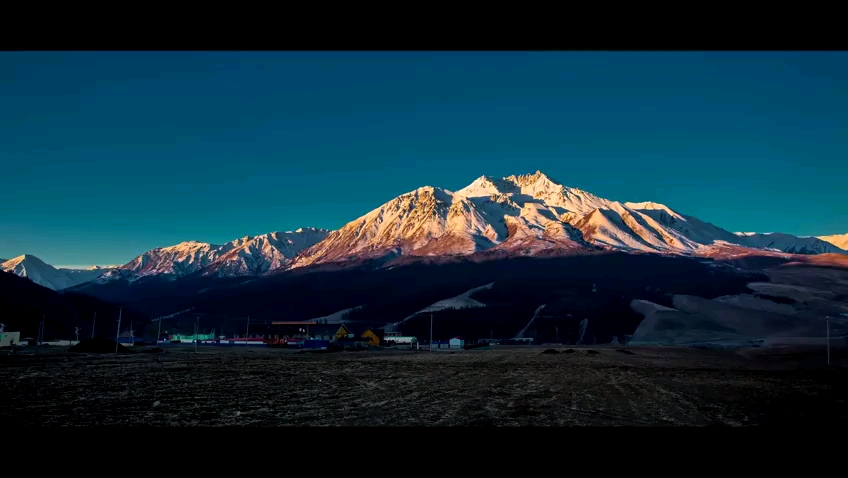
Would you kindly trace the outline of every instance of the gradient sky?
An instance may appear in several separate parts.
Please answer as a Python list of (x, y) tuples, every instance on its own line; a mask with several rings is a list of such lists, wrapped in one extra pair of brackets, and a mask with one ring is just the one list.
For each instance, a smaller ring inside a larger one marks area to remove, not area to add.
[(732, 231), (783, 232), (800, 235), (848, 233), (848, 54), (839, 52), (197, 52), (1, 52), (0, 69), (0, 258), (31, 253), (56, 266), (124, 263), (146, 250), (187, 240), (221, 243), (240, 237), (307, 226), (337, 228), (398, 195), (426, 184), (457, 190), (482, 175), (503, 176), (541, 170), (556, 180), (613, 200), (659, 202)]

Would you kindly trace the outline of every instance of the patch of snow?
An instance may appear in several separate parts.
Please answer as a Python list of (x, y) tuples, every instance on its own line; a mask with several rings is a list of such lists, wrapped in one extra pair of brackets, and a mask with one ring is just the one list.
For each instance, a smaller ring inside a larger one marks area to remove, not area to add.
[(528, 330), (540, 313), (546, 306), (546, 304), (541, 304), (535, 311), (533, 316), (527, 324), (518, 332), (514, 338), (525, 338), (525, 334), (527, 330)]
[(800, 237), (788, 234), (780, 233), (747, 233), (739, 236), (743, 239), (742, 244), (759, 249), (775, 250), (783, 252), (797, 254), (811, 254), (834, 253), (848, 254), (848, 250), (842, 249), (831, 243), (816, 237)]
[(446, 299), (437, 302), (408, 316), (398, 323), (404, 323), (409, 319), (419, 314), (435, 312), (451, 308), (477, 308), (486, 307), (486, 304), (470, 298), (474, 293), (493, 288), (494, 282), (468, 290), (462, 294)]
[(341, 310), (329, 315), (317, 318), (309, 319), (320, 324), (341, 324), (345, 322), (344, 315), (350, 312), (362, 309), (364, 306), (364, 304), (358, 306)]

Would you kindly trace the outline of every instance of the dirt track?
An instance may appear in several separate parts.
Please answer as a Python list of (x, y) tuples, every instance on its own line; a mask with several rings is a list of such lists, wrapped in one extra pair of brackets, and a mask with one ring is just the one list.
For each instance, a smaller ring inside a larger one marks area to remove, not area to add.
[(586, 348), (575, 348), (576, 353), (544, 355), (539, 347), (495, 350), (447, 352), (354, 352), (314, 354), (272, 349), (244, 350), (205, 348), (195, 355), (189, 347), (174, 347), (166, 354), (71, 356), (55, 351), (34, 356), (21, 355), (0, 361), (0, 405), (5, 423), (41, 425), (355, 425), (742, 425), (845, 422), (848, 418), (848, 373), (844, 367), (820, 369), (821, 355), (767, 358), (757, 349), (746, 351), (747, 357), (737, 353), (665, 348), (632, 348), (633, 356), (605, 347), (594, 347), (601, 353), (589, 356)]

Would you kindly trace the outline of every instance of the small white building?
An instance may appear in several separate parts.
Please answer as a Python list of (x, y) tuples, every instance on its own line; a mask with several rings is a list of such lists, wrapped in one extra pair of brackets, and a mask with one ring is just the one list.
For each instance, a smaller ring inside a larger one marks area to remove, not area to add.
[(20, 332), (4, 332), (0, 334), (0, 347), (9, 347), (13, 344), (20, 345)]
[(462, 348), (465, 346), (465, 342), (463, 338), (459, 336), (452, 338), (449, 341), (449, 347), (452, 348)]

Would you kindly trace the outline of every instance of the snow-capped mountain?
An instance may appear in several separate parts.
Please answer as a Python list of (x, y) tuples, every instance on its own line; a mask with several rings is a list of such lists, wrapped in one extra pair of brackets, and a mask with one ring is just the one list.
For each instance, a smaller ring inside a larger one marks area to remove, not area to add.
[(839, 248), (844, 250), (848, 250), (848, 232), (847, 234), (824, 236), (818, 236), (818, 238), (831, 244)]
[(484, 176), (455, 192), (436, 187), (426, 186), (400, 196), (333, 232), (324, 240), (304, 251), (292, 261), (291, 268), (355, 258), (371, 257), (396, 253), (413, 256), (466, 255), (477, 252), (502, 250), (533, 254), (543, 250), (573, 250), (597, 248), (659, 253), (695, 254), (708, 251), (716, 242), (740, 244), (740, 237), (711, 224), (678, 213), (663, 205), (654, 203), (622, 203), (602, 198), (576, 188), (566, 187), (538, 171), (532, 174), (496, 179)]
[(74, 269), (56, 268), (44, 262), (35, 256), (28, 254), (23, 255), (0, 263), (0, 270), (16, 274), (21, 277), (28, 278), (37, 284), (55, 290), (61, 290), (94, 280), (112, 269), (105, 267), (94, 266), (88, 269)]
[(848, 254), (848, 251), (840, 248), (831, 243), (815, 237), (801, 237), (780, 233), (749, 233), (736, 233), (736, 235), (742, 239), (741, 243), (746, 246), (761, 249), (771, 249), (794, 254), (810, 254), (837, 253)]
[(256, 275), (284, 267), (300, 251), (315, 244), (326, 237), (329, 231), (315, 228), (302, 228), (295, 231), (275, 232), (253, 237), (247, 236), (219, 245), (195, 241), (187, 241), (171, 246), (153, 249), (137, 257), (128, 263), (103, 276), (102, 280), (110, 280), (118, 278), (136, 278), (152, 275), (164, 275), (179, 277), (198, 272), (207, 275)]
[(453, 256), (492, 257), (523, 255), (539, 256), (582, 254), (610, 250), (644, 253), (695, 255), (711, 257), (740, 256), (760, 250), (759, 254), (793, 254), (848, 253), (838, 245), (848, 242), (848, 235), (817, 238), (775, 234), (733, 233), (694, 217), (679, 213), (664, 205), (652, 202), (619, 202), (599, 197), (582, 190), (565, 186), (537, 170), (532, 174), (508, 176), (500, 179), (482, 176), (457, 192), (427, 185), (401, 195), (334, 231), (312, 228), (242, 237), (221, 245), (191, 241), (147, 251), (121, 267), (83, 270), (55, 269), (38, 260), (22, 265), (26, 256), (2, 263), (5, 270), (13, 270), (55, 288), (65, 288), (99, 277), (101, 283), (122, 278), (133, 280), (154, 274), (175, 278), (196, 273), (208, 276), (233, 276), (256, 275), (319, 264), (388, 257), (399, 255), (408, 260), (449, 260)]
[(234, 242), (236, 247), (223, 254), (203, 269), (203, 273), (221, 276), (250, 275), (258, 275), (285, 267), (301, 251), (312, 246), (327, 237), (329, 231), (324, 229), (310, 228), (301, 228), (291, 232), (274, 232), (254, 237), (247, 236)]

